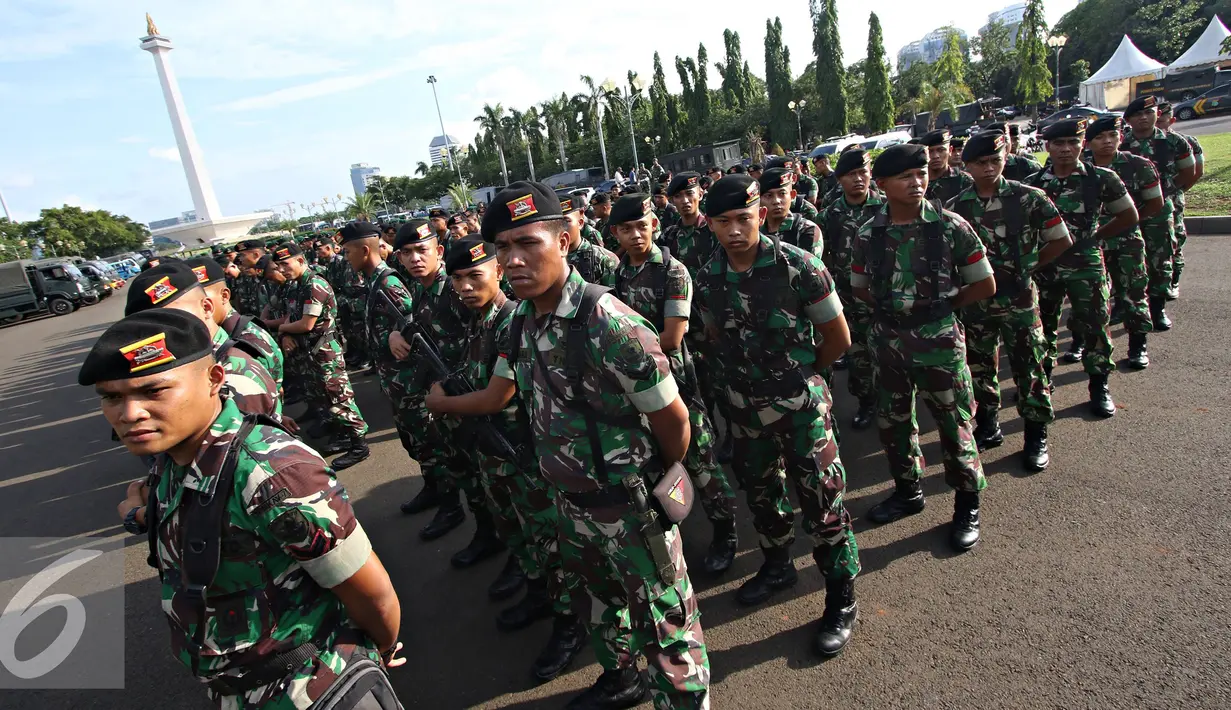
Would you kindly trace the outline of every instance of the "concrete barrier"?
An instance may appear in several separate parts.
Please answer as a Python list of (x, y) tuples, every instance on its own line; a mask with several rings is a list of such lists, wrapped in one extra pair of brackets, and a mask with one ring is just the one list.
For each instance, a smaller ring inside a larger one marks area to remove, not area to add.
[(1184, 222), (1188, 236), (1213, 235), (1220, 235), (1231, 234), (1231, 216), (1195, 216), (1185, 218)]

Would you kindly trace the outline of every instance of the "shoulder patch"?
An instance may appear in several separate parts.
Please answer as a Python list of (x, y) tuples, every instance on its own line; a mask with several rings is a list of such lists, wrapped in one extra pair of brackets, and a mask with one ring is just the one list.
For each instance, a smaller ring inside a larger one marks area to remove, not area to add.
[(288, 544), (299, 544), (305, 542), (309, 532), (309, 524), (303, 513), (297, 507), (286, 511), (277, 516), (269, 525), (270, 533), (279, 541)]

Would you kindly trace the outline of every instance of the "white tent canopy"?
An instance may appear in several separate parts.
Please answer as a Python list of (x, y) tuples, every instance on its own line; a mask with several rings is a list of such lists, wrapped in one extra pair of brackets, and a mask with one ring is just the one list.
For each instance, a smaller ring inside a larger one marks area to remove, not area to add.
[(1139, 82), (1160, 78), (1166, 67), (1161, 63), (1148, 57), (1135, 46), (1128, 35), (1124, 35), (1120, 44), (1109, 60), (1092, 76), (1080, 85), (1080, 96), (1083, 102), (1095, 106), (1105, 108), (1120, 108), (1127, 104), (1131, 97), (1134, 85)]
[(1221, 47), (1223, 40), (1231, 34), (1219, 17), (1215, 16), (1202, 34), (1193, 45), (1171, 64), (1167, 68), (1168, 72), (1173, 72), (1227, 60), (1231, 60), (1231, 54), (1223, 53)]

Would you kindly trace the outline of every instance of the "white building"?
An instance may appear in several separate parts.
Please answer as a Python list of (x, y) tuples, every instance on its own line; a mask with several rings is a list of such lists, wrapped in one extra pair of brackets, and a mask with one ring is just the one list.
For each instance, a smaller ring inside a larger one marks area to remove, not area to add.
[(370, 182), (372, 177), (380, 174), (380, 168), (364, 163), (358, 163), (352, 165), (350, 169), (350, 175), (353, 188), (356, 195), (360, 195), (365, 194), (367, 186)]
[(950, 33), (956, 33), (964, 44), (968, 38), (967, 34), (961, 29), (951, 26), (946, 26), (932, 31), (919, 40), (909, 43), (900, 49), (897, 56), (898, 62), (897, 71), (901, 72), (907, 69), (913, 64), (921, 61), (929, 64), (937, 61), (943, 52), (946, 40)]
[(1020, 2), (989, 14), (987, 25), (980, 29), (981, 34), (993, 22), (999, 22), (1005, 26), (1009, 34), (1009, 50), (1015, 47), (1018, 31), (1024, 16), (1027, 6), (1027, 2)]
[(448, 165), (447, 157), (449, 146), (451, 146), (455, 157), (465, 152), (464, 148), (460, 143), (457, 138), (451, 135), (441, 135), (433, 138), (429, 145), (429, 153), (432, 166), (444, 165)]

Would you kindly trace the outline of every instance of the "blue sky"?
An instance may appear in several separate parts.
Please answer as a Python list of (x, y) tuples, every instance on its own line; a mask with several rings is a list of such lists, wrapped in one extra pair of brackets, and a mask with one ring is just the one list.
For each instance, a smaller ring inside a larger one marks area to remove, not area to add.
[[(781, 16), (796, 75), (811, 59), (811, 29), (806, 0), (749, 5), (729, 0), (671, 4), (655, 0), (624, 0), (618, 3), (504, 2), (347, 1), (215, 0), (204, 3), (114, 0), (0, 0), (0, 185), (16, 219), (33, 219), (41, 208), (67, 203), (125, 213), (142, 222), (169, 217), (192, 208), (151, 56), (138, 48), (148, 11), (176, 49), (169, 55), (224, 213), (246, 213), (279, 203), (319, 201), (322, 196), (350, 195), (349, 165), (361, 161), (380, 166), (384, 174), (409, 174), (440, 130), (426, 75), (436, 74), (447, 130), (468, 143), (477, 131), (473, 119), (486, 101), (523, 108), (563, 92), (580, 91), (579, 74), (621, 79), (630, 67), (648, 78), (655, 49), (661, 53), (670, 87), (678, 91), (674, 55), (693, 55), (703, 41), (713, 62), (722, 60), (722, 29), (738, 30), (753, 72), (763, 76), (764, 26), (769, 11)], [(1010, 0), (957, 0), (942, 4), (900, 0), (840, 1), (839, 12), (845, 63), (864, 56), (869, 9), (881, 17), (888, 53), (949, 22), (972, 34)], [(1053, 23), (1078, 0), (1050, 0), (1047, 19)]]

